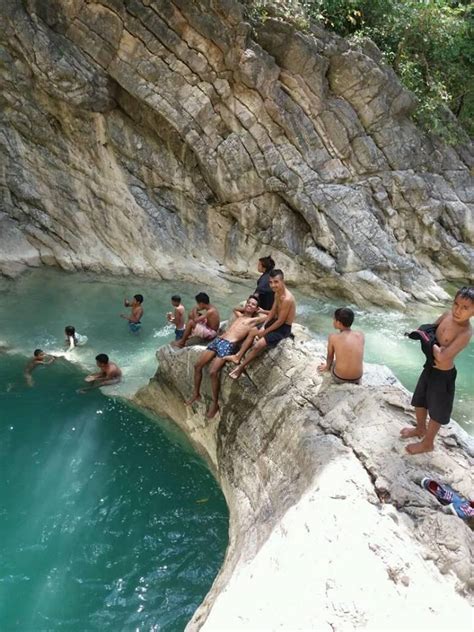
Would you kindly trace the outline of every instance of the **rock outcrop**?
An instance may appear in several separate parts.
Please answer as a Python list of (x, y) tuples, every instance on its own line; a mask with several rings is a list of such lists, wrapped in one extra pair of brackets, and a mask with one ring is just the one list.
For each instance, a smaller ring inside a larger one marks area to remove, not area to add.
[(319, 28), (303, 33), (284, 22), (270, 18), (254, 29), (243, 19), (242, 7), (236, 0), (123, 0), (77, 1), (5, 0), (0, 17), (0, 188), (0, 270), (11, 275), (28, 266), (45, 263), (71, 270), (81, 269), (216, 281), (221, 273), (254, 274), (255, 254), (273, 254), (290, 279), (349, 299), (401, 306), (411, 297), (428, 300), (445, 296), (437, 282), (444, 278), (467, 278), (474, 268), (474, 196), (467, 148), (461, 154), (420, 133), (409, 117), (416, 104), (370, 42), (356, 46)]
[(193, 365), (202, 347), (174, 350), (168, 346), (158, 350), (159, 367), (155, 377), (134, 398), (137, 404), (177, 422), (209, 462), (225, 494), (230, 510), (230, 541), (224, 565), (208, 595), (186, 630), (269, 630), (410, 629), (469, 630), (471, 618), (473, 539), (469, 526), (445, 510), (418, 482), (427, 475), (449, 483), (466, 495), (472, 492), (473, 441), (456, 425), (442, 430), (434, 453), (408, 457), (399, 438), (400, 427), (414, 422), (409, 412), (408, 394), (387, 368), (367, 365), (362, 386), (333, 384), (329, 378), (318, 377), (315, 367), (324, 350), (315, 342), (297, 340), (287, 340), (255, 362), (238, 383), (223, 376), (220, 417), (210, 421), (203, 415), (210, 396), (208, 377), (203, 382), (203, 401), (190, 408), (183, 405), (192, 388)]

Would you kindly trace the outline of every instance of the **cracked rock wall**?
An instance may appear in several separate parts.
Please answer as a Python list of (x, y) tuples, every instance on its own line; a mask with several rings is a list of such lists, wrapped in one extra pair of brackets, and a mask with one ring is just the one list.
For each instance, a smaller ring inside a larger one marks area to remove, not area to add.
[(178, 424), (210, 463), (227, 499), (230, 515), (229, 544), (224, 564), (208, 595), (187, 627), (187, 631), (204, 630), (384, 630), (471, 630), (473, 537), (469, 526), (441, 506), (419, 483), (426, 474), (468, 495), (472, 492), (473, 441), (454, 423), (441, 430), (434, 453), (408, 457), (398, 433), (402, 427), (415, 422), (409, 413), (409, 395), (387, 368), (366, 364), (362, 386), (333, 384), (330, 377), (322, 378), (315, 369), (325, 350), (322, 344), (305, 340), (300, 332), (294, 341), (286, 340), (248, 366), (248, 375), (237, 382), (226, 377), (229, 368), (223, 369), (219, 416), (209, 421), (204, 414), (210, 402), (210, 382), (205, 369), (202, 392), (203, 401), (188, 407), (183, 403), (192, 393), (193, 366), (203, 347), (189, 347), (178, 351), (168, 346), (157, 351), (159, 366), (155, 377), (132, 398), (137, 404)]
[(379, 50), (370, 42), (357, 47), (317, 27), (304, 34), (285, 23), (270, 19), (254, 29), (243, 21), (242, 6), (234, 0), (73, 0), (4, 0), (0, 17), (0, 271), (10, 275), (42, 263), (74, 270), (105, 271), (222, 282), (221, 274), (254, 275), (256, 257), (271, 252), (293, 281), (354, 300), (401, 306), (412, 298), (427, 300), (445, 297), (438, 281), (468, 277), (474, 268), (474, 189), (469, 170), (472, 156), (466, 148), (451, 149), (420, 133), (409, 117), (416, 103), (391, 70), (382, 64)]

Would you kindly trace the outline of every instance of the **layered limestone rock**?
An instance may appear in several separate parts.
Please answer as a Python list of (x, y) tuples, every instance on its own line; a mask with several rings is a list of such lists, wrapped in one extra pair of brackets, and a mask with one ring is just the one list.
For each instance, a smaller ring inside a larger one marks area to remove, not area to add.
[(219, 417), (210, 421), (204, 415), (211, 393), (207, 375), (203, 382), (203, 400), (190, 408), (183, 403), (192, 392), (193, 364), (203, 348), (193, 347), (177, 350), (165, 346), (158, 351), (159, 368), (154, 378), (134, 398), (138, 405), (175, 421), (209, 462), (225, 494), (230, 510), (230, 536), (225, 562), (210, 592), (188, 625), (187, 630), (274, 630), (411, 629), (469, 630), (471, 621), (473, 538), (469, 526), (449, 512), (418, 484), (424, 475), (449, 483), (468, 496), (472, 491), (473, 442), (456, 424), (442, 430), (432, 454), (408, 456), (399, 437), (400, 428), (413, 422), (407, 393), (387, 368), (367, 365), (362, 386), (333, 384), (330, 378), (317, 376), (316, 367), (324, 349), (300, 335), (263, 354), (237, 383), (223, 374)]
[(256, 258), (271, 252), (291, 280), (354, 300), (401, 306), (411, 297), (428, 300), (445, 296), (437, 282), (443, 278), (467, 278), (474, 268), (473, 187), (469, 172), (469, 152), (448, 148), (421, 133), (409, 119), (416, 104), (370, 42), (356, 46), (317, 27), (303, 33), (281, 21), (269, 19), (254, 28), (244, 21), (241, 4), (234, 0), (76, 0), (6, 0), (0, 14), (0, 189), (0, 269), (8, 275), (39, 262), (74, 269), (141, 274), (219, 282), (221, 272), (253, 276)]

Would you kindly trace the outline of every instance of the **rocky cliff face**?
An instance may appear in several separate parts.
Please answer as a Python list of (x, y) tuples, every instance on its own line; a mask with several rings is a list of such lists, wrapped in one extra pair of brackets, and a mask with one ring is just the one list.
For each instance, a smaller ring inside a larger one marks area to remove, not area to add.
[(203, 415), (211, 393), (207, 376), (203, 382), (203, 402), (187, 408), (183, 402), (192, 392), (193, 365), (202, 348), (194, 347), (176, 351), (169, 347), (158, 350), (159, 367), (155, 377), (134, 396), (138, 404), (158, 414), (170, 417), (182, 428), (211, 465), (228, 501), (230, 513), (230, 537), (224, 566), (207, 597), (188, 626), (187, 630), (313, 630), (324, 631), (353, 629), (468, 630), (471, 624), (473, 538), (471, 530), (462, 520), (446, 511), (418, 482), (426, 475), (451, 484), (466, 495), (472, 491), (473, 442), (454, 424), (440, 433), (434, 453), (408, 457), (398, 435), (401, 427), (414, 422), (408, 411), (408, 394), (386, 368), (367, 365), (362, 386), (332, 384), (331, 379), (318, 377), (315, 368), (325, 349), (298, 336), (295, 342), (287, 340), (260, 357), (237, 384), (223, 374), (220, 417), (209, 422)]
[(401, 306), (410, 297), (429, 299), (444, 295), (437, 283), (442, 278), (467, 277), (474, 267), (473, 185), (469, 178), (469, 156), (440, 145), (420, 133), (408, 118), (416, 103), (386, 66), (372, 43), (357, 47), (320, 29), (304, 33), (272, 18), (253, 30), (243, 19), (241, 5), (233, 0), (102, 0), (94, 3), (87, 0), (5, 0), (0, 17), (0, 163), (1, 205), (0, 209), (1, 271), (12, 275), (27, 265), (50, 264), (69, 269), (85, 269), (170, 277), (176, 274), (210, 283), (222, 273), (254, 274), (256, 256), (272, 253), (289, 278), (328, 293), (344, 294), (347, 298)]

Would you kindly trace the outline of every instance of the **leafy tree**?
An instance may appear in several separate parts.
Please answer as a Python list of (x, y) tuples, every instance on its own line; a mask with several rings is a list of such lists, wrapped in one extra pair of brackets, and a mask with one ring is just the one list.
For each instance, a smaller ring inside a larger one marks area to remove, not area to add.
[[(414, 116), (421, 126), (451, 142), (463, 140), (463, 134), (458, 123), (472, 136), (474, 131), (474, 4), (468, 0), (300, 0), (300, 4), (307, 18), (323, 22), (325, 26), (343, 36), (355, 39), (369, 37), (375, 42), (382, 52), (387, 63), (391, 64), (405, 85), (417, 95), (420, 104)], [(272, 3), (261, 1), (250, 3), (264, 10)], [(287, 6), (287, 18), (291, 19), (291, 2), (278, 2), (282, 6)]]

